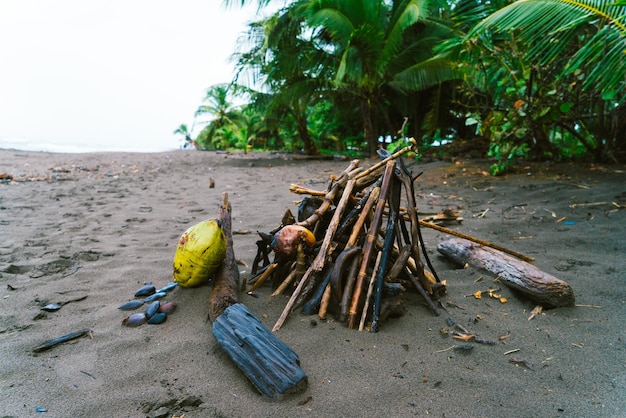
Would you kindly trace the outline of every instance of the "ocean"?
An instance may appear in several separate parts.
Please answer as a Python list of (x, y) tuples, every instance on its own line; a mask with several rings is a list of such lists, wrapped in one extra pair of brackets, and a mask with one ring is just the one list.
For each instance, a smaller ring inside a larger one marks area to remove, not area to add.
[(181, 145), (177, 146), (173, 140), (171, 146), (167, 145), (165, 146), (158, 144), (147, 146), (139, 144), (127, 144), (123, 145), (113, 144), (75, 143), (37, 142), (20, 138), (4, 138), (0, 137), (0, 149), (11, 149), (25, 151), (31, 151), (61, 153), (79, 153), (102, 152), (163, 152), (175, 150), (181, 148)]

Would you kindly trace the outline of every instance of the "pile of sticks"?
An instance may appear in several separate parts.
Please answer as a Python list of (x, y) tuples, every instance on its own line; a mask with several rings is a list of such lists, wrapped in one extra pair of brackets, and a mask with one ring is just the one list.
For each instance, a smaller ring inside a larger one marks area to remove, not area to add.
[[(300, 307), (305, 314), (318, 314), (321, 319), (330, 313), (353, 329), (377, 331), (380, 323), (385, 317), (403, 314), (405, 309), (402, 298), (403, 291), (410, 289), (416, 289), (436, 316), (439, 312), (432, 298), (446, 292), (445, 283), (439, 280), (428, 259), (421, 236), (415, 201), (414, 183), (417, 177), (408, 171), (401, 156), (416, 149), (414, 143), (393, 154), (380, 150), (382, 161), (366, 170), (360, 169), (358, 160), (353, 160), (341, 174), (333, 177), (325, 191), (313, 190), (293, 184), (290, 189), (293, 193), (308, 195), (301, 200), (297, 221), (288, 209), (279, 226), (269, 233), (259, 233), (258, 250), (252, 271), (250, 294), (268, 278), (273, 276), (274, 296), (291, 289), (291, 296), (272, 331), (280, 329), (289, 314)], [(280, 257), (276, 249), (278, 236), (288, 224), (306, 228), (314, 233), (316, 244), (310, 247), (302, 236), (289, 241), (295, 248), (291, 256)], [(272, 248), (275, 252), (274, 262), (269, 262)]]

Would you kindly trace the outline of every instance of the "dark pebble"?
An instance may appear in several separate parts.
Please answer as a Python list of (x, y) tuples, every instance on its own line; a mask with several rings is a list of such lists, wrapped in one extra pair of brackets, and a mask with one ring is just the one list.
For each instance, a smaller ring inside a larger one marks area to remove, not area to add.
[(125, 303), (119, 306), (118, 309), (123, 310), (133, 310), (138, 308), (144, 304), (144, 300), (132, 300), (130, 301)]
[(146, 309), (145, 314), (148, 319), (155, 315), (159, 310), (160, 306), (160, 302), (161, 301), (157, 300), (149, 304)]
[(164, 323), (167, 319), (167, 314), (163, 313), (157, 313), (148, 320), (148, 323), (151, 324), (159, 324)]
[(146, 315), (143, 313), (135, 313), (124, 319), (122, 322), (123, 325), (128, 326), (134, 327), (135, 326), (139, 326), (145, 323), (147, 319)]
[(162, 292), (167, 292), (177, 287), (179, 285), (175, 282), (170, 282), (161, 288), (156, 291), (157, 293)]
[(175, 302), (166, 302), (168, 303), (163, 303), (159, 308), (158, 312), (163, 313), (169, 314), (173, 312), (176, 309), (177, 305)]
[(156, 288), (152, 285), (151, 284), (147, 284), (142, 287), (136, 291), (134, 295), (135, 297), (139, 297), (148, 296), (153, 294), (156, 292)]
[(145, 303), (149, 303), (156, 300), (160, 299), (166, 296), (166, 293), (164, 292), (158, 292), (160, 293), (155, 293), (145, 298), (144, 301)]

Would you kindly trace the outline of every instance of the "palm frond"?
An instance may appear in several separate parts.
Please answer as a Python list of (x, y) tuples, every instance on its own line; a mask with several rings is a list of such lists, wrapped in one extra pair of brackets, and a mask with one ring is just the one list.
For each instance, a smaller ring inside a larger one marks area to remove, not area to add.
[(411, 0), (403, 4), (403, 8), (395, 11), (391, 19), (389, 26), (381, 56), (381, 61), (382, 65), (386, 65), (398, 51), (403, 41), (403, 35), (407, 28), (428, 16), (428, 5), (426, 0)]
[(314, 10), (309, 19), (309, 24), (313, 27), (324, 27), (338, 45), (345, 47), (348, 43), (351, 35), (355, 28), (349, 18), (339, 10), (328, 8), (323, 8), (318, 10)]
[(611, 0), (519, 0), (499, 10), (474, 27), (468, 34), (468, 38), (483, 38), (491, 34), (500, 33), (508, 34), (529, 46), (527, 61), (549, 66), (559, 60), (565, 62), (562, 75), (566, 76), (582, 70), (587, 76), (583, 83), (583, 88), (593, 88), (603, 92), (611, 90), (626, 91), (626, 74), (623, 68), (623, 61), (626, 50), (626, 2)]
[(441, 56), (437, 56), (414, 65), (395, 75), (393, 79), (389, 84), (393, 89), (405, 94), (411, 92), (422, 91), (445, 82), (458, 78), (460, 76), (454, 70), (449, 60)]

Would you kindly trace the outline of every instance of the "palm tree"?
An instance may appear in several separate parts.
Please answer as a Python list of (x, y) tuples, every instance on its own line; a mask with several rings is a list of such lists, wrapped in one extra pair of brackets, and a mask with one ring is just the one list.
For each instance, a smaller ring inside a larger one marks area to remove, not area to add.
[(321, 93), (328, 84), (325, 72), (330, 68), (323, 65), (326, 53), (317, 49), (315, 45), (303, 32), (304, 17), (301, 13), (300, 1), (292, 4), (266, 19), (250, 24), (247, 39), (246, 50), (237, 52), (237, 74), (235, 78), (238, 82), (246, 75), (251, 75), (251, 84), (262, 88), (264, 92), (254, 92), (257, 98), (262, 98), (266, 111), (274, 119), (293, 124), (305, 152), (310, 155), (318, 154), (318, 150), (311, 136), (308, 124), (309, 110), (320, 97)]
[[(403, 95), (424, 90), (454, 78), (454, 72), (446, 59), (434, 55), (432, 49), (435, 44), (451, 33), (451, 29), (437, 21), (429, 19), (428, 3), (420, 0), (317, 0), (309, 2), (309, 25), (329, 40), (327, 49), (337, 56), (337, 64), (334, 81), (336, 87), (344, 92), (355, 96), (360, 104), (363, 123), (363, 131), (369, 154), (374, 154), (378, 143), (378, 137), (382, 132), (378, 125), (378, 115), (388, 114), (390, 89)], [(422, 28), (429, 28), (429, 37), (419, 36)], [(414, 32), (410, 34), (408, 28), (413, 28)]]
[[(349, 97), (359, 109), (369, 154), (375, 153), (379, 135), (397, 130), (407, 112), (417, 134), (424, 118), (423, 114), (443, 103), (440, 96), (443, 90), (427, 90), (455, 77), (448, 60), (434, 55), (432, 46), (453, 34), (451, 28), (441, 23), (445, 19), (430, 19), (426, 0), (297, 0), (290, 3), (278, 29), (251, 36), (267, 48), (255, 56), (264, 58), (266, 80), (280, 81), (273, 84), (270, 92), (286, 105), (304, 142), (308, 136), (305, 124), (307, 110), (318, 100), (340, 100), (346, 104)], [(272, 2), (268, 0), (242, 1), (226, 1), (226, 5), (256, 3), (259, 9)], [(412, 110), (409, 102), (422, 102), (419, 112)], [(449, 7), (443, 1), (435, 4), (436, 11)], [(446, 112), (431, 112), (431, 121)], [(284, 25), (286, 15), (291, 19), (292, 25)], [(332, 86), (322, 84), (325, 80), (332, 81)], [(291, 102), (285, 98), (298, 98), (298, 102)], [(348, 111), (352, 112), (352, 105), (348, 104)], [(272, 43), (272, 38), (280, 41)]]
[(187, 148), (188, 146), (192, 145), (193, 141), (191, 137), (191, 132), (188, 128), (186, 124), (182, 124), (172, 133), (175, 135), (179, 135), (183, 137), (183, 148)]
[(239, 88), (236, 85), (223, 83), (212, 86), (207, 89), (206, 95), (203, 101), (205, 103), (199, 107), (195, 114), (196, 118), (203, 115), (208, 115), (212, 118), (207, 123), (207, 125), (198, 136), (198, 143), (203, 148), (224, 148), (230, 144), (230, 140), (233, 136), (233, 132), (242, 122), (241, 110), (235, 105), (231, 101), (235, 91)]

